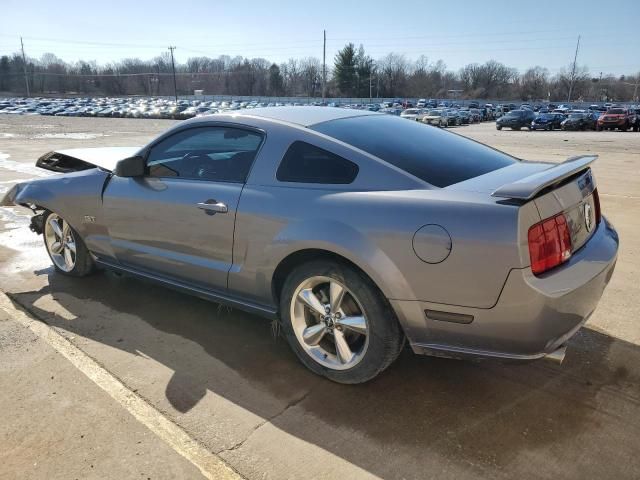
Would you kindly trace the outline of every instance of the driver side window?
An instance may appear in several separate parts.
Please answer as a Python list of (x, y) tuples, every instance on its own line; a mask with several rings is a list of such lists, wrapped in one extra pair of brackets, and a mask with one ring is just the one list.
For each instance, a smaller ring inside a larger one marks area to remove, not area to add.
[(259, 133), (236, 128), (222, 127), (196, 127), (181, 131), (163, 140), (151, 149), (147, 158), (148, 175), (152, 177), (174, 177), (186, 179), (240, 183), (245, 182), (252, 164), (263, 138)]

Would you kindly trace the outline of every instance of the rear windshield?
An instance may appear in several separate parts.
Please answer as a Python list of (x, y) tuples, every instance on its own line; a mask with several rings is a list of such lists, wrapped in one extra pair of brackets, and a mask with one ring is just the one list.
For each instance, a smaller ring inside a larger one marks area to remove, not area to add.
[(369, 153), (437, 187), (446, 187), (510, 165), (518, 161), (513, 157), (484, 145), (461, 136), (435, 127), (387, 115), (373, 115), (339, 119), (318, 124), (309, 128), (337, 139)]

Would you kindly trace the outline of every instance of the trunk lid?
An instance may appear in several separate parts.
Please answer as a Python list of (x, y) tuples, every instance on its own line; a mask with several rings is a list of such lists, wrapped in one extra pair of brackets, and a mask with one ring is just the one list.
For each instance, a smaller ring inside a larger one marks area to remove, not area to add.
[(597, 156), (581, 156), (571, 158), (560, 164), (532, 162), (522, 162), (446, 187), (450, 190), (471, 191), (489, 194), (501, 203), (520, 206), (521, 211), (519, 229), (521, 250), (523, 254), (528, 250), (526, 235), (529, 228), (538, 222), (564, 213), (569, 230), (572, 246), (572, 252), (582, 247), (595, 231), (600, 215), (600, 206), (595, 182), (590, 166)]

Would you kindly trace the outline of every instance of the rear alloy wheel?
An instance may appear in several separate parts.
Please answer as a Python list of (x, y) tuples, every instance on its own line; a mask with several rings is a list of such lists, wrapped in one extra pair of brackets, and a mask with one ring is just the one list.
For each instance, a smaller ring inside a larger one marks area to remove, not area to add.
[(78, 233), (73, 229), (67, 221), (55, 213), (50, 212), (45, 214), (43, 235), (46, 249), (57, 271), (63, 274), (73, 276), (84, 276), (90, 273), (93, 269), (93, 262), (90, 255)]
[(348, 266), (329, 261), (316, 261), (302, 265), (294, 270), (285, 281), (281, 297), (281, 317), (283, 329), (292, 348), (302, 362), (313, 372), (340, 383), (361, 383), (371, 379), (390, 365), (400, 352), (404, 342), (404, 336), (394, 313), (380, 292), (366, 276)]

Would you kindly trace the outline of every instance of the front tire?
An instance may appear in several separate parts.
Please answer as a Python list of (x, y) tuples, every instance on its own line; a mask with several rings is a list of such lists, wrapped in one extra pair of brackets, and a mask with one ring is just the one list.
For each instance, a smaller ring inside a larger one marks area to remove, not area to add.
[(351, 384), (363, 383), (373, 378), (388, 367), (398, 357), (404, 343), (404, 335), (393, 311), (381, 292), (365, 274), (349, 266), (337, 262), (319, 260), (300, 265), (291, 272), (284, 283), (280, 300), (280, 314), (283, 331), (291, 347), (302, 363), (313, 372), (338, 383)]
[(46, 212), (44, 216), (44, 223), (43, 236), (46, 250), (53, 263), (55, 270), (64, 275), (79, 277), (85, 276), (91, 273), (94, 268), (94, 264), (90, 254), (79, 234), (73, 229), (69, 223), (56, 213), (52, 212)]

